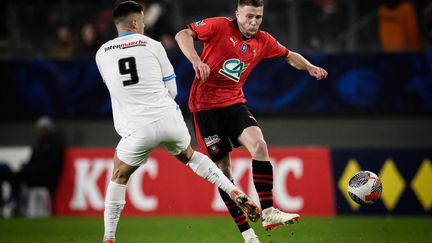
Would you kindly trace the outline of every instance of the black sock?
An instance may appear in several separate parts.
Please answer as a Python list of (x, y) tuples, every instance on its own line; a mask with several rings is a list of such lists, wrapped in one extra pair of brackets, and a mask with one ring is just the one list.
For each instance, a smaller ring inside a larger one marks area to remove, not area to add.
[(272, 192), (273, 186), (273, 171), (271, 163), (268, 161), (264, 161), (252, 160), (252, 168), (253, 178), (254, 184), (260, 200), (261, 208), (265, 209), (273, 206), (273, 196)]
[(249, 229), (250, 227), (247, 221), (246, 215), (243, 212), (236, 204), (227, 193), (220, 189), (219, 188), (219, 193), (221, 197), (229, 211), (229, 212), (236, 224), (240, 232), (243, 232)]

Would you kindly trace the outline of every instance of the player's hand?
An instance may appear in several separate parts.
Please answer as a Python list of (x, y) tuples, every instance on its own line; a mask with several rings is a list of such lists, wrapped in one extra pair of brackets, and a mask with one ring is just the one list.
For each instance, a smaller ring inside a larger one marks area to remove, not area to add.
[(328, 73), (327, 72), (327, 71), (320, 67), (314, 66), (313, 65), (308, 68), (309, 75), (310, 74), (313, 78), (314, 77), (318, 80), (320, 80), (326, 78)]
[(195, 71), (195, 76), (199, 79), (206, 81), (210, 74), (210, 68), (207, 64), (202, 62), (201, 60), (198, 61), (193, 63), (193, 67)]

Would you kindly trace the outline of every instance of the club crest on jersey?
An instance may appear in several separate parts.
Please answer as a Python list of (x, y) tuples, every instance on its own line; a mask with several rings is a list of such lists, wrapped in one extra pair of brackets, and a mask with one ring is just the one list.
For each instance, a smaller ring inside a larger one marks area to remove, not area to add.
[(199, 21), (195, 21), (197, 22), (193, 23), (197, 26), (203, 25), (206, 23), (202, 20)]
[(241, 49), (241, 53), (245, 54), (244, 53), (246, 52), (247, 48), (247, 44), (245, 43), (243, 43)]
[(242, 62), (238, 59), (227, 59), (223, 64), (223, 68), (218, 71), (220, 74), (236, 82), (239, 82), (241, 74), (246, 70), (247, 66), (244, 62)]
[(219, 148), (216, 144), (209, 147), (210, 152), (214, 155), (217, 155), (219, 152)]

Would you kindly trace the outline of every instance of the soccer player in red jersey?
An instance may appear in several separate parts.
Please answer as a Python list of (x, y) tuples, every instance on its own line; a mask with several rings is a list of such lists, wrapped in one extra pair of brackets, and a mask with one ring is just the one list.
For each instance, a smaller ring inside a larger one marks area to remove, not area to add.
[[(196, 137), (202, 151), (206, 151), (222, 171), (231, 179), (229, 152), (235, 147), (243, 146), (251, 153), (253, 178), (263, 211), (262, 223), (264, 228), (270, 229), (280, 225), (291, 223), (298, 219), (300, 215), (293, 213), (287, 213), (273, 207), (273, 171), (269, 156), (266, 142), (256, 120), (248, 109), (242, 89), (243, 84), (252, 70), (262, 59), (280, 57), (296, 69), (307, 71), (312, 76), (319, 80), (326, 77), (327, 73), (323, 68), (315, 66), (298, 53), (289, 50), (268, 33), (258, 29), (262, 21), (264, 4), (262, 0), (238, 0), (238, 5), (235, 13), (236, 19), (221, 17), (209, 18), (191, 24), (177, 33), (175, 38), (185, 56), (190, 60), (196, 73), (189, 97), (189, 107), (193, 115)], [(244, 238), (246, 242), (259, 242), (258, 238), (248, 224), (245, 216), (235, 205), (227, 194), (220, 191), (221, 196)], [(201, 57), (197, 54), (194, 44), (194, 40), (203, 41), (204, 47)]]

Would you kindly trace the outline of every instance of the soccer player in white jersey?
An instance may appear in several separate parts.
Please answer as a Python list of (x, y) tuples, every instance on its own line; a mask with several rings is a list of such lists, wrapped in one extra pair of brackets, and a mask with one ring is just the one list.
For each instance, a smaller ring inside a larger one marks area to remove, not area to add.
[(144, 35), (144, 16), (142, 6), (134, 1), (127, 1), (119, 4), (112, 13), (118, 33), (118, 37), (102, 45), (96, 55), (96, 62), (101, 75), (110, 93), (112, 104), (113, 116), (115, 129), (122, 138), (116, 148), (114, 159), (114, 167), (111, 179), (106, 191), (104, 217), (104, 243), (114, 243), (116, 230), (120, 215), (125, 203), (126, 185), (132, 173), (140, 166), (145, 164), (151, 151), (159, 145), (165, 146), (171, 154), (191, 168), (198, 175), (216, 185), (230, 195), (236, 203), (248, 216), (251, 221), (257, 221), (261, 216), (261, 211), (251, 199), (232, 184), (212, 161), (203, 154), (193, 150), (190, 145), (190, 136), (178, 106), (174, 100), (177, 90), (174, 71), (165, 51), (160, 43)]

